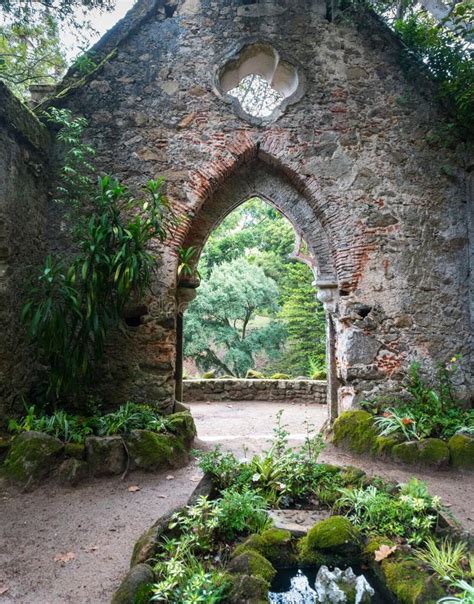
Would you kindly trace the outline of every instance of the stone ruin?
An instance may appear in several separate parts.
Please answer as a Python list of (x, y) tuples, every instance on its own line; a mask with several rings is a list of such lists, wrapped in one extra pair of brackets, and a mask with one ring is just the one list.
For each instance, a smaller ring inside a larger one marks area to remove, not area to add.
[[(116, 334), (111, 340), (95, 391), (115, 406), (128, 400), (160, 403), (165, 411), (170, 409), (181, 381), (180, 356), (183, 311), (188, 300), (177, 286), (178, 247), (192, 245), (201, 250), (209, 234), (232, 209), (256, 194), (282, 211), (305, 241), (314, 259), (315, 282), (327, 313), (329, 374), (328, 397), (331, 417), (380, 392), (399, 388), (401, 376), (413, 359), (422, 359), (429, 367), (461, 353), (463, 369), (456, 387), (466, 400), (473, 394), (472, 320), (474, 315), (473, 252), (473, 161), (464, 142), (448, 149), (433, 144), (430, 135), (448, 119), (436, 99), (436, 90), (419, 65), (405, 61), (401, 42), (369, 11), (333, 14), (324, 0), (139, 0), (132, 10), (93, 49), (98, 68), (85, 77), (71, 70), (48, 103), (86, 117), (89, 122), (88, 139), (96, 148), (101, 170), (122, 179), (133, 190), (150, 178), (164, 176), (174, 209), (186, 218), (160, 252), (162, 258), (152, 291), (132, 313), (127, 335)], [(20, 396), (28, 394), (37, 372), (19, 315), (26, 288), (47, 254), (64, 246), (60, 219), (51, 201), (55, 152), (52, 132), (30, 111), (0, 87), (0, 416), (21, 408)], [(274, 94), (274, 104), (264, 117), (231, 93), (253, 75)]]

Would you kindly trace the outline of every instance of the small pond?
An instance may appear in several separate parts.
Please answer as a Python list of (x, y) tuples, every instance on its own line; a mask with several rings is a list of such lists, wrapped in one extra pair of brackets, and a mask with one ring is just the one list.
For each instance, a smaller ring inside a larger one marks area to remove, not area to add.
[[(269, 604), (335, 604), (354, 603), (354, 591), (361, 595), (357, 596), (354, 604), (387, 604), (394, 601), (372, 573), (355, 566), (342, 571), (338, 569), (329, 569), (325, 567), (300, 568), (295, 567), (279, 569), (271, 585), (269, 596)], [(342, 591), (349, 591), (352, 586), (352, 595), (348, 600)], [(336, 586), (331, 579), (338, 575)]]

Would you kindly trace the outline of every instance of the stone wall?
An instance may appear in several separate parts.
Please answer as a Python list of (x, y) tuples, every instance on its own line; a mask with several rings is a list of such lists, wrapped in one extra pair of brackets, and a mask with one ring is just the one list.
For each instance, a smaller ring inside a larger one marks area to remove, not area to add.
[[(87, 77), (70, 72), (55, 103), (89, 119), (88, 139), (96, 148), (101, 170), (119, 177), (135, 191), (149, 178), (164, 176), (172, 205), (183, 219), (165, 246), (156, 245), (156, 255), (162, 260), (152, 289), (144, 299), (141, 323), (112, 340), (96, 389), (113, 406), (128, 400), (158, 401), (168, 409), (173, 401), (176, 349), (176, 276), (178, 247), (184, 244), (201, 248), (212, 230), (228, 212), (253, 195), (259, 195), (283, 212), (305, 239), (316, 261), (316, 277), (321, 297), (333, 319), (340, 408), (347, 408), (388, 389), (397, 389), (411, 360), (420, 359), (431, 368), (460, 352), (464, 360), (457, 386), (463, 397), (472, 394), (472, 340), (469, 305), (469, 245), (466, 176), (470, 154), (462, 145), (445, 149), (432, 135), (447, 121), (436, 100), (436, 89), (423, 75), (423, 69), (409, 63), (397, 38), (369, 12), (348, 13), (331, 23), (326, 17), (325, 0), (266, 0), (257, 4), (235, 0), (139, 0), (128, 16), (93, 48), (100, 67)], [(290, 98), (278, 116), (263, 122), (245, 119), (218, 82), (222, 67), (250, 43), (266, 43), (298, 71), (301, 80), (297, 95)], [(21, 245), (31, 227), (31, 236), (17, 257), (21, 266), (36, 260), (45, 216), (41, 211), (46, 187), (37, 146), (18, 136), (19, 129), (8, 126), (4, 135), (9, 137), (2, 165), (18, 166), (9, 180), (7, 198), (10, 210), (33, 219), (9, 223), (21, 226)], [(3, 327), (9, 335), (8, 351), (15, 348), (17, 289), (4, 286)], [(2, 366), (24, 367), (21, 345), (17, 357)], [(1, 384), (11, 398), (10, 370)], [(50, 236), (53, 249), (58, 230), (51, 224)], [(28, 149), (29, 159), (18, 164), (20, 156)], [(11, 252), (8, 265), (11, 269), (16, 252)]]
[(230, 400), (241, 401), (249, 400), (258, 401), (275, 401), (300, 402), (314, 404), (326, 404), (326, 396), (327, 386), (325, 381), (305, 380), (276, 380), (254, 379), (192, 379), (183, 381), (183, 403), (206, 401), (226, 401)]
[(45, 249), (45, 230), (48, 184), (47, 155), (49, 137), (47, 132), (30, 110), (12, 95), (0, 81), (0, 380), (0, 426), (2, 418), (7, 417), (14, 411), (23, 409), (21, 397), (28, 394), (34, 375), (34, 366), (24, 330), (20, 323), (21, 309), (33, 277), (44, 257)]
[[(469, 247), (465, 171), (468, 153), (435, 144), (433, 134), (446, 120), (436, 100), (436, 91), (417, 66), (408, 64), (396, 37), (369, 12), (353, 13), (330, 23), (326, 18), (326, 2), (273, 0), (249, 5), (238, 0), (147, 0), (139, 2), (127, 18), (95, 46), (96, 56), (107, 61), (80, 85), (72, 85), (59, 102), (90, 119), (90, 140), (96, 145), (102, 169), (122, 178), (134, 189), (151, 177), (164, 176), (173, 206), (184, 219), (162, 252), (163, 263), (141, 325), (113, 344), (101, 379), (101, 392), (116, 403), (131, 399), (172, 401), (174, 385), (177, 248), (182, 244), (202, 247), (211, 231), (229, 211), (256, 193), (280, 209), (303, 235), (316, 259), (316, 277), (320, 288), (333, 287), (321, 293), (335, 324), (340, 407), (347, 408), (386, 389), (397, 389), (410, 362), (416, 357), (432, 367), (460, 352), (464, 365), (457, 388), (466, 398), (472, 390), (472, 358), (469, 307)], [(225, 63), (247, 44), (263, 41), (298, 69), (303, 86), (277, 119), (262, 123), (245, 119), (219, 85), (218, 75)]]

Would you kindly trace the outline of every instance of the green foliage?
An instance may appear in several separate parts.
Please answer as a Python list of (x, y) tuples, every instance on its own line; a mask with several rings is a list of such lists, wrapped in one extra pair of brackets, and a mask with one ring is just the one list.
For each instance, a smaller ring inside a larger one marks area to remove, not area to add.
[(88, 436), (95, 434), (101, 436), (120, 434), (128, 434), (135, 429), (144, 429), (159, 432), (171, 429), (170, 423), (154, 409), (146, 405), (131, 403), (130, 402), (121, 406), (114, 412), (101, 416), (86, 417), (69, 414), (62, 410), (58, 410), (50, 415), (37, 413), (34, 406), (29, 407), (25, 416), (20, 420), (11, 419), (8, 426), (8, 431), (16, 434), (28, 431), (44, 432), (65, 442), (81, 443)]
[(230, 453), (222, 453), (218, 447), (210, 452), (198, 454), (199, 464), (202, 470), (211, 476), (215, 484), (222, 488), (232, 487), (237, 490), (244, 490), (250, 488), (258, 493), (271, 505), (287, 505), (293, 501), (299, 501), (315, 493), (327, 472), (324, 464), (319, 464), (317, 460), (324, 446), (322, 435), (314, 433), (312, 427), (307, 424), (307, 435), (302, 447), (297, 450), (288, 446), (288, 433), (281, 421), (281, 412), (279, 412), (273, 438), (269, 449), (261, 455), (256, 455), (249, 462), (241, 463)]
[[(258, 343), (248, 342), (254, 359), (258, 354), (260, 362), (265, 364), (264, 373), (283, 373), (293, 376), (310, 374), (310, 356), (318, 360), (318, 367), (323, 369), (325, 364), (325, 319), (321, 303), (317, 301), (312, 283), (314, 277), (308, 266), (289, 260), (296, 240), (293, 227), (277, 210), (258, 198), (253, 198), (232, 212), (211, 235), (201, 255), (199, 266), (203, 281), (196, 300), (187, 313), (185, 335), (187, 343), (185, 354), (204, 368), (214, 366), (225, 373), (232, 373), (219, 365), (218, 360), (222, 360), (222, 350), (213, 350), (217, 359), (207, 352), (205, 362), (200, 356), (205, 335), (198, 327), (198, 317), (192, 315), (201, 305), (199, 298), (210, 296), (211, 302), (220, 307), (226, 303), (227, 299), (221, 299), (216, 292), (209, 293), (204, 286), (209, 279), (214, 279), (215, 271), (228, 266), (229, 262), (245, 259), (249, 272), (263, 270), (264, 275), (275, 283), (272, 289), (273, 304), (269, 306), (264, 302), (258, 306), (249, 322), (249, 330), (260, 329), (260, 324), (268, 328), (263, 339), (258, 337)], [(252, 366), (247, 352), (243, 353), (235, 343), (230, 344), (239, 358), (238, 364)], [(225, 340), (227, 335), (220, 327), (216, 337), (220, 341)], [(235, 270), (235, 281), (241, 280), (241, 272)], [(239, 371), (237, 375), (243, 375), (246, 371)]]
[(28, 87), (33, 84), (51, 84), (58, 80), (66, 65), (64, 51), (60, 45), (58, 22), (54, 15), (49, 12), (37, 14), (28, 22), (20, 21), (6, 22), (0, 26), (0, 78), (19, 96), (25, 98), (28, 94)]
[(453, 543), (451, 539), (446, 538), (438, 543), (431, 537), (428, 537), (423, 548), (416, 550), (415, 555), (417, 559), (425, 564), (435, 571), (440, 579), (450, 581), (462, 578), (464, 574), (464, 570), (462, 564), (468, 557), (468, 549), (466, 544), (462, 542)]
[(180, 247), (178, 251), (179, 256), (178, 275), (180, 277), (193, 277), (195, 276), (199, 278), (200, 276), (199, 272), (195, 266), (194, 267), (193, 261), (196, 255), (197, 251), (194, 246), (191, 246), (187, 248)]
[(390, 407), (379, 417), (375, 418), (375, 425), (383, 436), (394, 434), (401, 434), (406, 440), (421, 439), (431, 437), (448, 439), (456, 432), (460, 430), (471, 431), (474, 426), (474, 410), (464, 410), (453, 396), (452, 380), (457, 370), (457, 357), (454, 357), (447, 365), (439, 367), (435, 379), (430, 383), (422, 376), (420, 364), (416, 362), (412, 363), (405, 384), (406, 389), (411, 398), (410, 402), (399, 404), (395, 407)]
[(120, 407), (117, 411), (102, 416), (97, 419), (97, 432), (99, 435), (128, 434), (133, 430), (137, 429), (148, 430), (156, 432), (163, 432), (169, 428), (169, 423), (166, 419), (150, 406), (128, 402)]
[[(433, 79), (439, 83), (440, 96), (452, 105), (453, 112), (459, 124), (469, 132), (474, 133), (474, 50), (471, 43), (465, 39), (457, 32), (442, 26), (424, 11), (416, 11), (403, 18), (396, 21), (395, 30), (409, 48), (427, 67)], [(459, 16), (461, 20), (468, 19), (474, 25), (472, 6), (470, 14), (466, 12)], [(463, 7), (467, 9), (466, 2)]]
[(85, 418), (68, 414), (62, 410), (55, 411), (52, 415), (37, 415), (36, 411), (34, 406), (29, 406), (27, 413), (21, 420), (10, 419), (8, 426), (8, 431), (12, 433), (18, 434), (23, 432), (32, 431), (42, 432), (55, 437), (65, 442), (70, 442), (79, 443), (94, 432), (94, 421), (90, 418)]
[(438, 601), (438, 604), (474, 604), (474, 585), (468, 583), (464, 580), (459, 580), (453, 582), (451, 586), (452, 588), (461, 592), (458, 596), (450, 596), (443, 598)]
[(401, 487), (398, 495), (394, 496), (371, 485), (365, 488), (348, 489), (346, 488), (340, 489), (340, 497), (335, 506), (339, 509), (346, 510), (348, 517), (360, 528), (370, 533), (403, 537), (410, 543), (418, 544), (427, 539), (435, 527), (437, 520), (437, 511), (440, 505), (439, 499), (435, 497), (430, 497), (424, 485), (416, 481)]
[(22, 311), (22, 318), (35, 345), (40, 361), (48, 367), (48, 395), (53, 398), (85, 384), (90, 378), (94, 368), (102, 357), (108, 334), (111, 329), (120, 325), (125, 306), (133, 299), (139, 298), (150, 284), (157, 259), (149, 248), (151, 241), (164, 240), (172, 217), (161, 179), (148, 181), (143, 188), (144, 198), (137, 200), (130, 196), (126, 187), (108, 176), (99, 178), (97, 187), (92, 186), (91, 178), (85, 172), (88, 168), (92, 150), (81, 142), (86, 123), (83, 118), (73, 118), (69, 110), (57, 110), (51, 113), (51, 119), (60, 125), (58, 138), (65, 146), (66, 162), (62, 172), (60, 194), (70, 216), (75, 216), (75, 225), (71, 233), (78, 251), (73, 258), (49, 255)]
[(241, 376), (254, 364), (254, 357), (257, 352), (264, 350), (271, 355), (277, 352), (284, 338), (284, 329), (277, 321), (270, 321), (261, 327), (252, 327), (250, 323), (258, 309), (275, 310), (278, 291), (275, 282), (266, 276), (262, 269), (251, 265), (241, 257), (214, 268), (209, 278), (201, 283), (199, 295), (189, 308), (185, 316), (185, 356), (193, 358), (201, 370), (218, 369), (222, 373)]

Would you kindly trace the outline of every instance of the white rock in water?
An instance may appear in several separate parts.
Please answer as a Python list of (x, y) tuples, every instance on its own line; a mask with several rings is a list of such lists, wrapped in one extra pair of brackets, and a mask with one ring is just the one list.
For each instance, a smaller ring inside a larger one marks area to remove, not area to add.
[(315, 591), (310, 586), (307, 578), (299, 569), (296, 576), (291, 579), (290, 590), (283, 593), (269, 592), (269, 604), (347, 604), (347, 596), (341, 587), (355, 588), (355, 604), (363, 604), (370, 601), (371, 597), (375, 592), (363, 575), (356, 576), (350, 567), (343, 571), (339, 567), (330, 572), (327, 566), (322, 566), (319, 570), (315, 582)]
[(363, 575), (356, 577), (351, 567), (343, 571), (337, 567), (334, 571), (329, 571), (328, 567), (322, 566), (318, 572), (315, 583), (315, 588), (317, 596), (317, 601), (321, 604), (342, 604), (347, 602), (347, 596), (340, 586), (354, 587), (356, 592), (355, 604), (361, 604), (366, 601), (375, 593), (373, 589)]
[(309, 585), (307, 577), (299, 569), (297, 575), (291, 579), (289, 591), (283, 593), (269, 592), (269, 600), (270, 604), (316, 604), (316, 593)]

